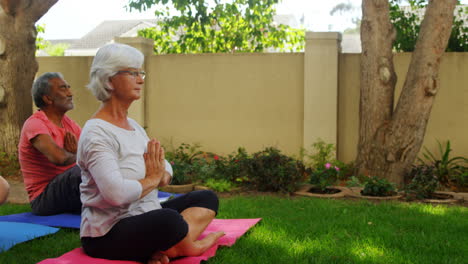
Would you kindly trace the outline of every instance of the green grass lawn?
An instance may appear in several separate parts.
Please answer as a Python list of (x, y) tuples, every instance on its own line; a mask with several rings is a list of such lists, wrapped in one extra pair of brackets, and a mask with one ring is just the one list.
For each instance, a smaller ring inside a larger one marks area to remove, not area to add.
[[(223, 263), (352, 263), (467, 263), (468, 255), (468, 208), (456, 206), (437, 206), (426, 204), (391, 202), (384, 202), (377, 204), (365, 201), (339, 200), (329, 200), (313, 198), (286, 198), (266, 196), (235, 196), (230, 198), (221, 198), (219, 218), (264, 218), (257, 225), (237, 241), (232, 248), (223, 247), (219, 249), (217, 255), (209, 260), (208, 264)], [(78, 230), (62, 229), (58, 233), (17, 245), (8, 251), (0, 254), (0, 263), (35, 263), (46, 258), (55, 257), (80, 246)], [(29, 211), (29, 205), (8, 205), (0, 206), (0, 215)]]

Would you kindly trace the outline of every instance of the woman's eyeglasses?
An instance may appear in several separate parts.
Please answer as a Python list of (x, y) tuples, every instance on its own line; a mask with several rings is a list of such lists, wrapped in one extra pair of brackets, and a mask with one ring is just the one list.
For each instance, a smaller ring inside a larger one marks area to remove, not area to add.
[(145, 79), (146, 73), (143, 71), (135, 71), (123, 70), (121, 71), (117, 71), (116, 75), (119, 74), (123, 73), (127, 73), (131, 75), (135, 78), (137, 78), (139, 76), (143, 79)]

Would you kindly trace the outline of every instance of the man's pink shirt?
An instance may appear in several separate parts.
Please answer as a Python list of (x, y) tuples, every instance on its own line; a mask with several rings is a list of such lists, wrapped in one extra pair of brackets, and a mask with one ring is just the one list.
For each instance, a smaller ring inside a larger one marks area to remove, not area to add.
[(46, 156), (33, 147), (31, 140), (40, 134), (45, 134), (50, 135), (57, 145), (63, 149), (64, 137), (67, 131), (75, 135), (78, 140), (82, 129), (78, 124), (65, 115), (62, 120), (63, 128), (52, 123), (47, 117), (43, 111), (38, 111), (27, 119), (22, 128), (18, 149), (19, 153), (19, 160), (26, 189), (28, 193), (30, 201), (34, 200), (37, 196), (43, 192), (49, 182), (56, 176), (62, 173), (75, 165), (75, 163), (65, 166), (58, 166), (49, 161)]

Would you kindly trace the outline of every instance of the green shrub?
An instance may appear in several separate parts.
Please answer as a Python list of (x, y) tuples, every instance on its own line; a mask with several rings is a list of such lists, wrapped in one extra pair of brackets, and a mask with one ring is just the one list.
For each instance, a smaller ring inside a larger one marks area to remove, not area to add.
[(17, 176), (20, 170), (20, 167), (17, 155), (8, 155), (7, 153), (0, 151), (0, 175), (5, 176)]
[(205, 164), (201, 157), (202, 151), (200, 151), (200, 144), (189, 145), (191, 144), (182, 143), (180, 146), (172, 151), (167, 151), (165, 155), (167, 160), (171, 163), (174, 172), (173, 179), (171, 184), (177, 185), (182, 184), (186, 184), (195, 182), (197, 178), (200, 174), (200, 171)]
[(333, 163), (335, 160), (335, 147), (333, 144), (327, 143), (321, 139), (319, 139), (314, 143), (312, 145), (312, 151), (310, 152), (305, 149), (301, 149), (300, 158), (301, 159), (305, 160), (306, 164), (311, 167), (315, 169), (320, 168), (324, 168), (327, 163)]
[(435, 167), (430, 165), (421, 165), (417, 166), (414, 166), (409, 174), (409, 178), (412, 179), (410, 183), (405, 186), (405, 192), (408, 199), (419, 199), (430, 198), (435, 191), (439, 185), (439, 181), (435, 173), (436, 171)]
[(215, 179), (225, 179), (231, 182), (236, 183), (242, 183), (248, 181), (248, 168), (251, 161), (251, 158), (244, 148), (240, 147), (236, 153), (228, 155), (227, 157), (218, 157), (214, 159), (214, 173), (216, 174)]
[(359, 178), (355, 176), (351, 176), (347, 182), (346, 181), (346, 186), (349, 187), (359, 187), (363, 186), (363, 184)]
[(228, 181), (223, 179), (219, 180), (213, 179), (208, 179), (203, 185), (217, 192), (226, 192), (230, 191), (235, 187), (232, 183)]
[(373, 196), (391, 196), (396, 194), (396, 189), (394, 184), (389, 182), (388, 180), (383, 178), (379, 178), (375, 176), (368, 178), (365, 183), (364, 188), (361, 193), (362, 195)]
[(463, 191), (468, 191), (468, 167), (464, 166), (458, 166), (454, 168), (454, 173), (451, 175), (450, 180), (450, 185), (459, 189)]
[(442, 185), (448, 186), (453, 179), (459, 178), (460, 174), (463, 174), (463, 169), (461, 170), (459, 169), (465, 167), (462, 165), (468, 164), (468, 159), (459, 156), (457, 157), (450, 157), (451, 150), (452, 152), (450, 141), (447, 141), (445, 147), (437, 140), (438, 146), (438, 157), (432, 153), (425, 147), (424, 148), (423, 158), (419, 158), (420, 163), (426, 165), (434, 167), (434, 173)]
[(248, 172), (248, 180), (257, 190), (262, 191), (287, 192), (292, 192), (296, 190), (300, 183), (305, 180), (310, 172), (301, 161), (296, 160), (280, 153), (280, 150), (270, 147), (262, 151), (253, 154), (249, 162), (247, 170)]

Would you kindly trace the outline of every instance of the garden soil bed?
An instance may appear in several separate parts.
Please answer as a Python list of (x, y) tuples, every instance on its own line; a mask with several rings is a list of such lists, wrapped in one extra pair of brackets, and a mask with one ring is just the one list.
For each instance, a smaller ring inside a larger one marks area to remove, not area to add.
[(403, 195), (401, 194), (397, 194), (390, 196), (373, 196), (363, 195), (362, 192), (363, 188), (361, 187), (352, 187), (348, 189), (350, 190), (347, 194), (347, 196), (357, 198), (372, 200), (397, 200), (403, 197)]
[(295, 195), (304, 196), (323, 198), (341, 198), (345, 196), (349, 191), (349, 189), (345, 187), (337, 186), (333, 186), (329, 187), (324, 191), (323, 191), (315, 186), (308, 184), (307, 184), (303, 186), (296, 192), (294, 192)]

